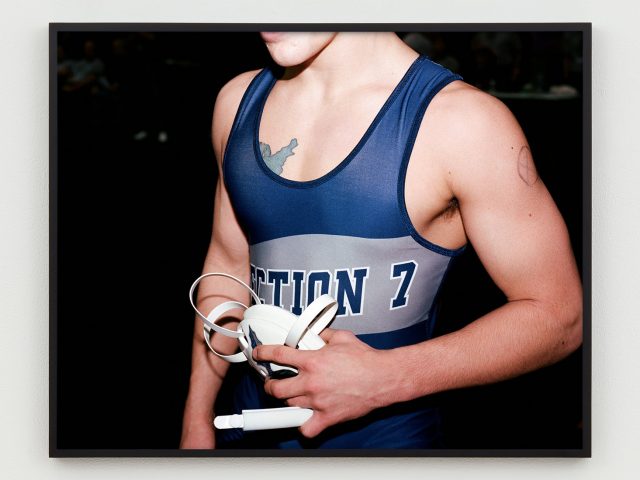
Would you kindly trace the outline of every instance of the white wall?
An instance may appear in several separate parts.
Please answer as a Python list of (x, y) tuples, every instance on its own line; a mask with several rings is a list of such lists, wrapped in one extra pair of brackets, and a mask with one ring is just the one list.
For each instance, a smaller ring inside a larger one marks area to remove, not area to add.
[[(0, 290), (0, 477), (5, 478), (40, 478), (89, 479), (126, 477), (164, 479), (211, 478), (238, 474), (262, 478), (320, 478), (326, 476), (363, 476), (380, 479), (395, 474), (407, 478), (452, 478), (471, 477), (480, 479), (525, 478), (637, 478), (640, 453), (640, 368), (639, 289), (640, 256), (636, 250), (640, 224), (638, 183), (640, 178), (637, 118), (640, 74), (638, 48), (639, 15), (631, 13), (630, 2), (611, 0), (606, 2), (543, 0), (520, 2), (505, 0), (390, 1), (379, 0), (349, 4), (343, 0), (276, 1), (246, 0), (225, 1), (183, 0), (176, 2), (118, 0), (100, 1), (66, 0), (28, 0), (3, 2), (0, 8)], [(48, 459), (48, 426), (48, 22), (122, 22), (593, 22), (593, 193), (593, 325), (593, 459), (258, 459), (242, 460), (197, 459)]]

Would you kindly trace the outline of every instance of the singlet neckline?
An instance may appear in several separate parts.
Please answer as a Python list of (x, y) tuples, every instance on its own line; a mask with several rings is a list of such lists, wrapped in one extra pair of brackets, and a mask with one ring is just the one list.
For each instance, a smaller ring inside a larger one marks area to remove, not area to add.
[(362, 136), (345, 158), (329, 171), (317, 178), (304, 181), (293, 180), (282, 177), (269, 169), (261, 155), (259, 142), (260, 126), (262, 115), (269, 95), (278, 79), (269, 68), (264, 68), (265, 74), (269, 74), (268, 84), (262, 96), (257, 104), (257, 112), (252, 134), (254, 157), (259, 166), (268, 177), (281, 184), (289, 187), (306, 188), (317, 186), (331, 179), (347, 166), (367, 142), (372, 133), (404, 86), (412, 76), (418, 65), (426, 58), (423, 54), (419, 54), (407, 69), (400, 80), (389, 95)]

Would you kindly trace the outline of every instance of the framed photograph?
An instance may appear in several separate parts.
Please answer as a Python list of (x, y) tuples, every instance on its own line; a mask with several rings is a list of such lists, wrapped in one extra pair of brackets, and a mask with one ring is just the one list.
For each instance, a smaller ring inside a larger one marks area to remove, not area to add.
[[(587, 457), (591, 455), (591, 24), (84, 24), (50, 23), (50, 457), (163, 456), (527, 456)], [(205, 278), (194, 301), (205, 321), (196, 315), (189, 300), (190, 288), (201, 274), (215, 271), (239, 277), (253, 292), (253, 307), (248, 291), (227, 278)], [(224, 301), (235, 301), (241, 325), (220, 330), (211, 311)], [(207, 349), (209, 341), (236, 360), (228, 363)], [(279, 334), (261, 333), (271, 321)]]

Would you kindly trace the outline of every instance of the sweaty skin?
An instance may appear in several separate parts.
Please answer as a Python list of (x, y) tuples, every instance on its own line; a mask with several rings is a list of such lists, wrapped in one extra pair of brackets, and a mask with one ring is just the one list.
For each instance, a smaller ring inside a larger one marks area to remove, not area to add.
[[(346, 330), (324, 330), (325, 347), (317, 351), (302, 351), (283, 346), (260, 345), (254, 351), (254, 359), (290, 365), (300, 370), (296, 378), (266, 381), (264, 390), (290, 405), (313, 408), (314, 414), (299, 430), (309, 438), (317, 435), (329, 426), (367, 414), (373, 409), (446, 390), (500, 381), (554, 363), (575, 350), (582, 342), (582, 287), (564, 222), (536, 169), (525, 136), (511, 112), (498, 100), (463, 82), (455, 80), (434, 97), (422, 121), (408, 165), (404, 196), (410, 220), (422, 237), (451, 250), (469, 241), (492, 279), (504, 293), (508, 302), (458, 331), (414, 345), (388, 350), (374, 350)], [(302, 146), (296, 153), (296, 162), (282, 163), (282, 177), (301, 182), (321, 177), (346, 157), (417, 54), (392, 33), (288, 33), (263, 36), (274, 61), (287, 68), (283, 80), (275, 85), (265, 105), (259, 133), (266, 145), (290, 145), (292, 131)], [(211, 424), (214, 402), (229, 364), (209, 354), (201, 336), (202, 322), (196, 317), (189, 393), (185, 408), (181, 448), (215, 448), (215, 439)], [(212, 238), (203, 271), (224, 271), (249, 282), (249, 246), (233, 210), (224, 182), (217, 180)], [(242, 95), (257, 72), (247, 72), (230, 81), (219, 93), (213, 113), (212, 139), (221, 179), (221, 158)], [(214, 279), (200, 288), (198, 307), (206, 312), (225, 300), (249, 301), (247, 293)], [(233, 351), (236, 342), (219, 339), (215, 349)]]

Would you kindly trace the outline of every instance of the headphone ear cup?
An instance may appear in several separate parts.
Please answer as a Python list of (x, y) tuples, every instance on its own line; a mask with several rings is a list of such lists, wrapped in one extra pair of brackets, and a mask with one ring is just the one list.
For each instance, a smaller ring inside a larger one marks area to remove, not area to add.
[[(253, 359), (252, 352), (254, 347), (261, 344), (270, 345), (283, 345), (288, 329), (282, 325), (283, 322), (273, 318), (274, 308), (258, 308), (249, 314), (249, 318), (244, 318), (240, 325), (240, 328), (244, 336), (238, 340), (244, 348), (243, 352), (249, 364), (261, 375), (266, 378), (285, 378), (290, 376), (294, 376), (298, 373), (295, 368), (270, 362), (262, 361), (258, 362)], [(258, 307), (265, 307), (265, 305), (257, 306)]]
[(325, 344), (324, 340), (317, 334), (311, 331), (307, 331), (307, 332), (301, 339), (298, 343), (298, 348), (301, 350), (317, 350), (323, 347)]
[(244, 319), (241, 325), (246, 338), (252, 333), (248, 330), (251, 329), (259, 342), (264, 344), (283, 345), (289, 331), (291, 327), (297, 319), (295, 315), (279, 307), (265, 304), (251, 306), (244, 313)]
[[(319, 335), (334, 317), (337, 309), (337, 302), (328, 295), (322, 295), (307, 306), (300, 317), (278, 306), (262, 304), (256, 293), (245, 283), (229, 274), (214, 272), (203, 274), (193, 283), (189, 292), (190, 303), (204, 323), (203, 333), (205, 341), (210, 350), (218, 356), (232, 363), (247, 361), (263, 376), (271, 376), (278, 372), (285, 376), (294, 375), (298, 372), (293, 367), (266, 362), (255, 362), (252, 357), (252, 351), (255, 346), (261, 344), (284, 345), (305, 350), (319, 349), (326, 344)], [(244, 304), (233, 301), (224, 302), (212, 310), (208, 316), (204, 316), (196, 307), (193, 296), (195, 288), (202, 279), (211, 276), (227, 277), (239, 283), (249, 290), (256, 304), (247, 308)], [(223, 355), (216, 351), (211, 344), (210, 339), (213, 331), (238, 340), (240, 347), (240, 352), (230, 355)], [(237, 308), (244, 309), (243, 319), (236, 331), (222, 327), (215, 322), (227, 312)]]
[[(295, 348), (307, 334), (314, 334), (318, 336), (317, 340), (309, 340), (309, 345), (320, 345), (312, 349), (320, 348), (325, 344), (318, 334), (333, 320), (338, 308), (336, 300), (327, 294), (323, 294), (311, 303), (307, 307), (295, 321), (289, 330), (285, 343), (287, 345)], [(322, 343), (317, 343), (318, 339)]]
[(294, 324), (298, 317), (292, 313), (280, 307), (272, 305), (262, 304), (258, 305), (253, 305), (246, 310), (243, 315), (244, 318), (250, 320), (256, 319), (274, 321), (286, 328)]
[[(262, 343), (276, 344), (281, 345), (285, 344), (293, 348), (298, 348), (302, 350), (315, 350), (323, 347), (325, 343), (313, 327), (318, 326), (322, 329), (332, 320), (337, 309), (337, 302), (328, 295), (324, 295), (309, 305), (307, 314), (299, 317), (292, 313), (280, 307), (262, 304), (249, 307), (244, 313), (244, 319), (252, 325)], [(284, 337), (280, 337), (284, 331)]]

